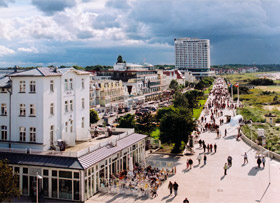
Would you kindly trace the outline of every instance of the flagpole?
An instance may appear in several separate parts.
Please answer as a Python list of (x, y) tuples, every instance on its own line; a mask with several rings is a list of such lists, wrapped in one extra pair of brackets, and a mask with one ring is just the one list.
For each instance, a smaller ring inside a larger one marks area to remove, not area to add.
[(231, 83), (231, 92), (232, 102), (233, 104), (233, 85)]
[(237, 102), (239, 108), (239, 84), (237, 89), (238, 97), (238, 101)]

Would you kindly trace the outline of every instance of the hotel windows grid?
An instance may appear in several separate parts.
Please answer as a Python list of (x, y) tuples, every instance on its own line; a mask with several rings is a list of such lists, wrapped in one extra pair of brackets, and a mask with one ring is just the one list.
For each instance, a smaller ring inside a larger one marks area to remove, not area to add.
[(26, 140), (26, 128), (24, 127), (20, 127), (19, 129), (20, 137), (20, 141), (25, 142)]
[(1, 114), (2, 116), (6, 116), (7, 114), (7, 105), (4, 103), (2, 103), (1, 106)]
[(7, 140), (7, 126), (3, 125), (1, 127), (1, 139), (3, 140)]
[(50, 106), (50, 115), (54, 115), (54, 103), (51, 103)]
[(36, 116), (36, 112), (35, 105), (34, 104), (30, 104), (30, 116), (33, 116), (31, 117)]
[(25, 104), (20, 104), (20, 116), (25, 116), (26, 114)]
[(54, 92), (54, 81), (52, 79), (50, 82), (50, 92)]
[(20, 81), (20, 88), (19, 92), (21, 93), (25, 93), (25, 89), (26, 85), (25, 87), (25, 81)]
[(36, 142), (36, 128), (34, 127), (30, 127), (30, 142)]
[(36, 82), (34, 81), (30, 81), (30, 93), (35, 93), (36, 91)]

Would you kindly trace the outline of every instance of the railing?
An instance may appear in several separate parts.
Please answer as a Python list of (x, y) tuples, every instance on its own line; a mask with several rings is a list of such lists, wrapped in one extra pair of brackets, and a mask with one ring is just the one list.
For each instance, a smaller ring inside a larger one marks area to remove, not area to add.
[(50, 150), (46, 151), (36, 150), (29, 148), (22, 149), (16, 148), (0, 148), (0, 152), (22, 153), (29, 154), (43, 155), (56, 156), (75, 157), (80, 157), (87, 154), (106, 146), (110, 144), (113, 144), (113, 147), (117, 142), (117, 141), (126, 137), (134, 133), (134, 129), (121, 128), (117, 128), (117, 131), (122, 132), (124, 132), (118, 135), (115, 135), (115, 139), (113, 136), (112, 139), (102, 142), (96, 144), (88, 147), (84, 149), (80, 150), (76, 152), (71, 152), (60, 151)]

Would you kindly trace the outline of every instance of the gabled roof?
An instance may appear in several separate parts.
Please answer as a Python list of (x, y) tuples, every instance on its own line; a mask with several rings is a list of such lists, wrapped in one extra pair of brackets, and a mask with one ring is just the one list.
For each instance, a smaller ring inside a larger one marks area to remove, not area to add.
[(0, 87), (3, 88), (7, 88), (11, 86), (10, 82), (8, 81), (10, 81), (8, 77), (2, 77), (4, 78), (0, 78)]
[(72, 68), (58, 68), (40, 67), (42, 68), (37, 68), (21, 72), (14, 73), (9, 75), (9, 76), (14, 77), (19, 77), (24, 76), (22, 77), (29, 76), (27, 77), (33, 76), (38, 77), (51, 76), (60, 76), (68, 72), (69, 71), (73, 71), (79, 75), (86, 74), (90, 74), (89, 72), (80, 70), (77, 70), (71, 67)]

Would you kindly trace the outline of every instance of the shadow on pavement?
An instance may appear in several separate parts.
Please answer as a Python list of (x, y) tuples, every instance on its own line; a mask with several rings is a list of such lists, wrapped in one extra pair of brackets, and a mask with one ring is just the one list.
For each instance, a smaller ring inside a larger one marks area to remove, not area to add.
[(261, 170), (256, 167), (252, 167), (250, 171), (248, 173), (249, 176), (254, 176), (259, 172), (257, 171)]
[(223, 139), (229, 140), (230, 139), (235, 139), (237, 137), (234, 135), (230, 135), (232, 136), (228, 136)]
[(225, 175), (224, 175), (219, 179), (222, 180), (225, 178)]
[(201, 164), (196, 164), (198, 165), (194, 165), (194, 168), (200, 167), (198, 166)]
[(170, 202), (177, 196), (173, 196), (173, 197), (167, 200), (166, 201), (166, 202)]
[(199, 168), (203, 168), (206, 164), (204, 164)]
[(170, 198), (170, 194), (166, 196), (161, 199), (161, 201), (162, 201), (168, 198), (169, 196)]

